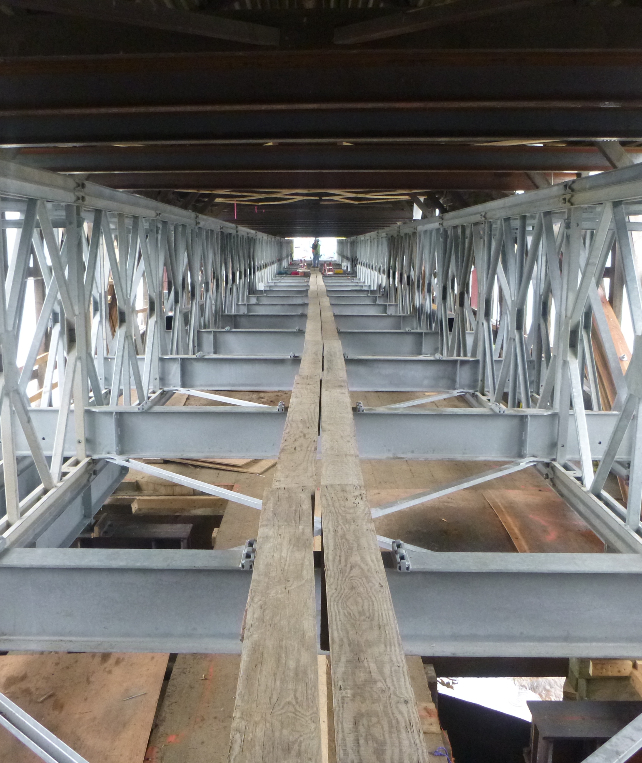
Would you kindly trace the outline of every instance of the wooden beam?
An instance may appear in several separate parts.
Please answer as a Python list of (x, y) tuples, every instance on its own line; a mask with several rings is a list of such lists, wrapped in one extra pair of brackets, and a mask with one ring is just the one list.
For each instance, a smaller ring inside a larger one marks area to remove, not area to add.
[(257, 540), (257, 552), (248, 601), (241, 666), (232, 726), (229, 762), (237, 763), (322, 763), (321, 724), (320, 720), (313, 543), (313, 498), (315, 486), (321, 364), (320, 328), (316, 292), (310, 290), (306, 336), (299, 374), (295, 380), (273, 486), (264, 496)]
[(617, 140), (597, 140), (595, 143), (600, 152), (614, 169), (631, 166), (636, 163), (631, 156), (625, 150)]
[(561, 0), (482, 0), (461, 0), (445, 5), (416, 8), (405, 12), (347, 25), (336, 29), (334, 36), (334, 44), (351, 44), (368, 42), (467, 21), (539, 5), (549, 4)]
[(320, 276), (313, 274), (320, 296), (324, 362), (321, 399), (322, 472), (320, 489), (332, 679), (337, 763), (378, 762), (385, 763), (425, 763), (429, 760), (387, 581), (363, 482), (342, 348), (336, 329), (333, 313)]
[(73, 16), (83, 16), (98, 20), (163, 30), (177, 33), (229, 40), (242, 43), (269, 46), (278, 46), (280, 34), (278, 28), (204, 14), (184, 11), (168, 8), (160, 3), (144, 0), (134, 3), (127, 0), (40, 0), (2, 0), (5, 5), (31, 10), (41, 11)]
[(422, 216), (425, 216), (427, 218), (435, 216), (435, 208), (430, 208), (419, 196), (415, 194), (411, 194), (410, 197), (413, 202), (419, 209), (422, 213)]

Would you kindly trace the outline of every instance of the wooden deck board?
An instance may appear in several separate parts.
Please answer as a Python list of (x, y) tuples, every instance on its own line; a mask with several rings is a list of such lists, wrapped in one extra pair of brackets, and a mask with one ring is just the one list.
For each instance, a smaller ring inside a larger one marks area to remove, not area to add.
[(240, 664), (240, 655), (181, 654), (177, 656), (168, 686), (156, 719), (146, 756), (148, 763), (225, 763), (228, 757), (230, 732)]
[[(168, 654), (68, 653), (39, 653), (0, 656), (0, 691), (91, 763), (142, 763), (144, 758), (168, 659)], [(0, 727), (0, 760), (7, 763), (39, 763), (40, 759), (7, 731)]]
[(312, 549), (312, 505), (309, 490), (304, 487), (270, 489), (264, 499), (257, 544), (257, 553), (248, 602), (245, 632), (235, 710), (231, 732), (230, 759), (231, 763), (321, 763), (321, 749), (313, 560)]
[(257, 552), (248, 601), (241, 664), (231, 731), (229, 763), (322, 763), (321, 723), (319, 697), (313, 545), (313, 498), (316, 480), (320, 377), (322, 368), (320, 325), (315, 284), (311, 284), (305, 342), (300, 372), (295, 379), (272, 488), (264, 494), (257, 539)]
[[(321, 420), (322, 466), (320, 494), (324, 532), (323, 538), (332, 677), (336, 754), (338, 763), (425, 763), (428, 759), (417, 708), (409, 677), (394, 611), (364, 487), (356, 442), (350, 395), (348, 391), (343, 356), (332, 313), (321, 279), (317, 276), (321, 305), (322, 331), (324, 343), (324, 367), (321, 396)], [(336, 466), (345, 459), (344, 467)]]

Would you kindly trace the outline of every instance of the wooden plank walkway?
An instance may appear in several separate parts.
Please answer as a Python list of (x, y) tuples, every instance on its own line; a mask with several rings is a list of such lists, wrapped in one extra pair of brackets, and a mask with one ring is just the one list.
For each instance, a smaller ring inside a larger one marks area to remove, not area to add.
[(324, 352), (321, 403), (322, 474), (320, 490), (332, 676), (337, 763), (424, 763), (429, 760), (420, 720), (367, 498), (360, 465), (342, 347), (337, 333), (332, 310), (321, 279), (317, 276)]
[(320, 763), (322, 756), (314, 589), (312, 513), (316, 474), (320, 407), (322, 456), (319, 494), (324, 528), (324, 547), (331, 657), (336, 759), (339, 763), (428, 763), (422, 729), (366, 495), (360, 466), (342, 348), (321, 276), (314, 274), (311, 279), (305, 343), (300, 370), (294, 385), (272, 489), (266, 491), (257, 540), (257, 556), (248, 603), (244, 644), (231, 736), (230, 763)]
[(229, 762), (234, 763), (322, 763), (322, 754), (318, 672), (313, 545), (313, 501), (315, 486), (319, 407), (318, 403), (322, 356), (318, 299), (313, 283), (309, 297), (309, 309), (304, 350), (299, 373), (294, 384), (273, 485), (264, 495), (257, 539), (257, 554), (247, 607), (245, 632), (236, 701), (232, 723)]

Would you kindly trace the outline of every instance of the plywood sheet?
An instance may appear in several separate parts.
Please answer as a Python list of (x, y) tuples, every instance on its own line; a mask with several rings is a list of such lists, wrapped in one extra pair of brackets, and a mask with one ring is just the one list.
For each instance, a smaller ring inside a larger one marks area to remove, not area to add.
[(218, 655), (186, 654), (177, 657), (166, 692), (159, 711), (145, 758), (150, 763), (226, 763), (228, 757), (230, 732), (240, 665), (240, 655)]
[[(0, 691), (7, 696), (91, 763), (142, 763), (147, 745), (168, 660), (168, 654), (139, 654), (97, 653), (69, 654), (44, 653), (25, 655), (8, 655), (0, 657)], [(39, 763), (40, 759), (4, 729), (0, 727), (0, 760), (12, 763)]]
[[(469, 489), (375, 519), (377, 534), (396, 539), (433, 551), (450, 552), (514, 552), (515, 548), (507, 531), (480, 491)], [(374, 507), (405, 498), (416, 493), (417, 489), (395, 489), (368, 490), (369, 506)]]
[(575, 512), (549, 487), (515, 490), (510, 489), (494, 490), (484, 490), (483, 495), (502, 522), (512, 539), (518, 551), (530, 553), (564, 553), (600, 553), (604, 551), (604, 544)]

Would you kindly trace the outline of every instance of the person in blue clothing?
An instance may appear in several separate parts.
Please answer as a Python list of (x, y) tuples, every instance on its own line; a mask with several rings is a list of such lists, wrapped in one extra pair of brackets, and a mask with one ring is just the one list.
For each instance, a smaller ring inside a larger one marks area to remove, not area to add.
[(311, 248), (312, 248), (312, 267), (316, 268), (319, 266), (320, 250), (320, 243), (318, 239), (319, 238), (315, 238)]

